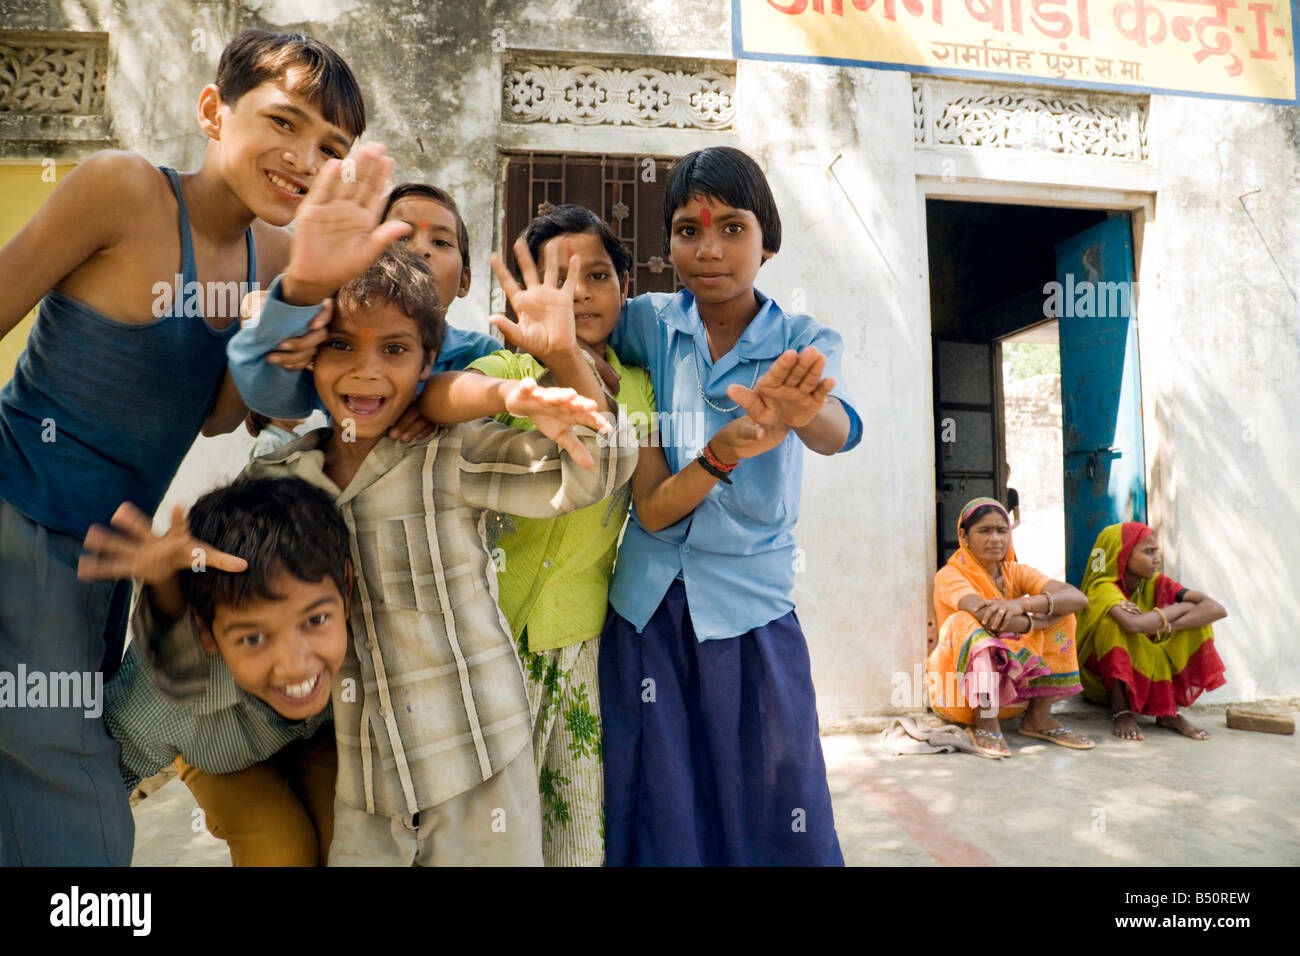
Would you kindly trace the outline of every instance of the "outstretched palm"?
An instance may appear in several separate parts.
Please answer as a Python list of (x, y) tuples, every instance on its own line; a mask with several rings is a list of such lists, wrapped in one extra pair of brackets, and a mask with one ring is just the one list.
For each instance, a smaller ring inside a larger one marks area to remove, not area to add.
[(751, 418), (761, 426), (780, 425), (793, 429), (805, 427), (822, 410), (835, 383), (834, 379), (821, 377), (827, 359), (815, 346), (808, 346), (799, 353), (789, 349), (777, 358), (752, 389), (739, 385), (730, 385), (727, 390), (728, 396), (746, 410)]
[(78, 576), (84, 580), (117, 579), (139, 579), (150, 586), (162, 583), (178, 572), (191, 569), (202, 570), (209, 568), (239, 573), (247, 568), (246, 560), (211, 547), (192, 535), (182, 507), (178, 504), (173, 508), (171, 528), (163, 535), (154, 534), (149, 518), (129, 502), (124, 502), (111, 518), (112, 530), (97, 524), (90, 527), (83, 543), (85, 551), (78, 560)]
[(546, 248), (545, 277), (539, 277), (536, 265), (524, 241), (516, 240), (514, 249), (524, 283), (522, 288), (495, 253), (492, 257), (491, 265), (518, 318), (516, 323), (501, 315), (493, 315), (490, 320), (502, 333), (508, 343), (527, 352), (545, 364), (547, 356), (563, 353), (575, 348), (576, 339), (573, 303), (580, 261), (576, 254), (569, 255), (565, 282), (561, 286), (558, 281), (558, 254), (553, 246)]
[(524, 378), (506, 397), (506, 409), (510, 414), (531, 420), (538, 430), (567, 452), (579, 466), (589, 469), (594, 467), (594, 460), (573, 429), (574, 425), (582, 425), (604, 434), (612, 432), (609, 420), (600, 413), (595, 402), (570, 388), (540, 388), (532, 378)]
[(388, 245), (408, 232), (410, 225), (397, 221), (380, 224), (379, 219), (394, 163), (386, 156), (382, 144), (365, 144), (343, 161), (331, 160), (321, 169), (297, 212), (286, 279), (307, 298), (319, 301), (364, 271)]

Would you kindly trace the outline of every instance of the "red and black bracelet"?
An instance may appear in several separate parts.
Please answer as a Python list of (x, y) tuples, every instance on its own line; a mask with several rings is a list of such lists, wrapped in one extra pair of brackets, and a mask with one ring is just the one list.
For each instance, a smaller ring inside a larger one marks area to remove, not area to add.
[(728, 465), (721, 462), (711, 450), (709, 443), (704, 446), (697, 459), (703, 469), (714, 477), (728, 484), (733, 484), (729, 476), (739, 463)]

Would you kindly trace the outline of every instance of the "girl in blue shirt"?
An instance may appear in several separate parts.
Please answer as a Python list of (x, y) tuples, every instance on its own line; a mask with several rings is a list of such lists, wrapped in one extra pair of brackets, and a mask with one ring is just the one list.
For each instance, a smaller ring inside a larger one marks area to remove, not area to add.
[[(849, 450), (860, 440), (861, 424), (847, 392), (838, 386), (842, 339), (806, 315), (790, 315), (753, 287), (760, 265), (780, 249), (780, 219), (767, 181), (754, 160), (737, 150), (720, 146), (692, 153), (674, 165), (665, 195), (665, 244), (685, 290), (630, 300), (611, 341), (621, 359), (650, 368), (659, 411), (659, 429), (641, 453), (653, 461), (633, 479), (634, 510), (618, 555), (599, 660), (606, 798), (606, 858), (609, 865), (842, 865), (825, 774), (807, 647), (790, 599), (798, 556), (792, 532), (797, 518), (803, 445), (824, 455)], [(715, 441), (723, 427), (744, 430), (749, 442)]]

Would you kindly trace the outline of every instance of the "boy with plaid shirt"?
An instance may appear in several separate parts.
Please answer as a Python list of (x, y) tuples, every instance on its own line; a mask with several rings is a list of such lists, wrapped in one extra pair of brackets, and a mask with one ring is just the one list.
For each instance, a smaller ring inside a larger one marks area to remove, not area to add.
[[(629, 479), (637, 458), (635, 438), (622, 433), (598, 440), (610, 427), (595, 402), (568, 389), (539, 389), (532, 380), (499, 382), (502, 410), (533, 419), (539, 431), (523, 431), (482, 419), (403, 444), (387, 437), (388, 428), (412, 405), (437, 353), (445, 312), (424, 263), (405, 250), (376, 253), (368, 239), (377, 222), (382, 196), (360, 168), (354, 182), (343, 182), (335, 173), (308, 199), (293, 240), (289, 269), (272, 286), (259, 320), (260, 340), (275, 341), (301, 329), (332, 294), (335, 308), (312, 371), (316, 391), (334, 423), (248, 466), (255, 477), (297, 476), (331, 493), (349, 528), (356, 582), (350, 621), (352, 641), (332, 698), (340, 760), (330, 865), (541, 864), (540, 809), (531, 749), (529, 708), (509, 629), (497, 605), (494, 559), (484, 535), (486, 511), (550, 518), (601, 500)], [(579, 357), (585, 393), (601, 394), (594, 371)], [(554, 298), (572, 323), (572, 294)], [(232, 345), (232, 361), (259, 361), (266, 354), (237, 356)]]

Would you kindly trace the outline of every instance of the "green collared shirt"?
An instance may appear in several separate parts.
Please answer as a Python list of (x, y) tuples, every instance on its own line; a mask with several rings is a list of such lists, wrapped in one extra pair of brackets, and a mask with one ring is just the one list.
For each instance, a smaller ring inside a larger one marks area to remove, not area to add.
[[(631, 485), (625, 483), (607, 500), (554, 519), (515, 518), (505, 515), (489, 515), (489, 530), (495, 533), (497, 577), (501, 610), (506, 614), (516, 641), (527, 627), (529, 650), (535, 652), (569, 646), (600, 635), (606, 616), (608, 587), (615, 559), (618, 540), (628, 512)], [(605, 358), (620, 376), (618, 395), (612, 397), (620, 418), (628, 421), (641, 437), (647, 433), (654, 408), (654, 395), (648, 370), (623, 366), (611, 348), (606, 348)], [(541, 385), (555, 385), (551, 372), (532, 356), (502, 350), (474, 361), (467, 368), (501, 379), (535, 378)], [(534, 429), (531, 420), (505, 414), (496, 419), (515, 428)]]

